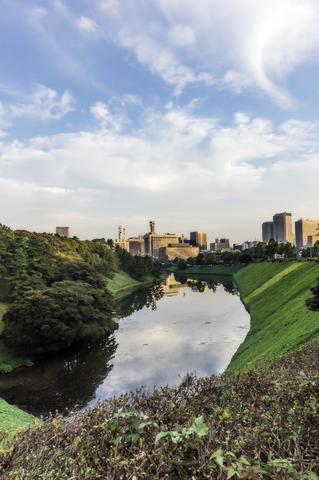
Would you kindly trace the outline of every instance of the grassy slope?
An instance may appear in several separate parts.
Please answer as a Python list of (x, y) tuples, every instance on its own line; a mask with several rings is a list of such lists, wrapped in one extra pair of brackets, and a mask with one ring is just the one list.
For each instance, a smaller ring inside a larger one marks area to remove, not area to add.
[(131, 277), (125, 272), (120, 270), (114, 274), (113, 278), (111, 279), (105, 277), (106, 282), (108, 291), (113, 295), (118, 295), (122, 292), (131, 289), (147, 284), (154, 284), (154, 276), (149, 276), (145, 277), (143, 282), (139, 282)]
[[(195, 275), (195, 274), (202, 275), (229, 275), (231, 276), (243, 269), (244, 267), (240, 265), (232, 266), (200, 266), (188, 267), (184, 270), (178, 271), (178, 274), (187, 276), (188, 274)], [(168, 270), (172, 272), (176, 272), (178, 270), (176, 266), (171, 266)]]
[(12, 433), (17, 430), (33, 422), (34, 421), (34, 417), (26, 412), (22, 411), (17, 407), (9, 404), (4, 400), (0, 398), (0, 429), (6, 429), (8, 433)]
[(311, 296), (310, 288), (314, 286), (319, 275), (319, 265), (315, 262), (306, 262), (298, 264), (286, 262), (280, 263), (268, 263), (253, 264), (238, 272), (234, 276), (244, 302), (251, 315), (251, 327), (244, 341), (235, 354), (228, 368), (234, 370), (238, 370), (245, 365), (259, 359), (265, 359), (282, 355), (293, 350), (299, 345), (307, 342), (319, 333), (319, 314), (308, 310), (304, 301)]

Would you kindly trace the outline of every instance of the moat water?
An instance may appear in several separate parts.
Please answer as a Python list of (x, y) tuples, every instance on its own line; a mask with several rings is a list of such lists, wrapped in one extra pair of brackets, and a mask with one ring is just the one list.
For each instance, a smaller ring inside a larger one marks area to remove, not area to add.
[(217, 278), (208, 282), (175, 277), (171, 274), (161, 286), (137, 289), (118, 302), (114, 315), (119, 323), (119, 329), (100, 345), (73, 350), (29, 367), (22, 367), (10, 373), (0, 376), (0, 397), (35, 415), (46, 415), (50, 412), (80, 409), (111, 396), (117, 396), (126, 391), (135, 390), (143, 386), (151, 388), (168, 385), (176, 386), (187, 373), (195, 372), (198, 377), (223, 373), (240, 344), (244, 339), (249, 328), (250, 318), (239, 298), (236, 287), (232, 282)]

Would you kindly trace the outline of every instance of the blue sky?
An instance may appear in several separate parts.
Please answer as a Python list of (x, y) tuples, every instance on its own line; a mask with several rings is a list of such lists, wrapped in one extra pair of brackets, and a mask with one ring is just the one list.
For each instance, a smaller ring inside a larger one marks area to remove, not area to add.
[(318, 87), (319, 31), (319, 2), (311, 0), (182, 0), (0, 0), (0, 174), (1, 222), (15, 229), (54, 232), (57, 225), (71, 227), (71, 234), (83, 239), (100, 237), (116, 238), (119, 224), (125, 226), (127, 237), (147, 232), (149, 220), (155, 220), (157, 233), (172, 232), (188, 236), (190, 231), (207, 230), (209, 243), (217, 237), (228, 237), (234, 243), (261, 238), (261, 223), (271, 219), (275, 212), (292, 211), (294, 221), (303, 218), (319, 219), (317, 185), (319, 170), (319, 91)]

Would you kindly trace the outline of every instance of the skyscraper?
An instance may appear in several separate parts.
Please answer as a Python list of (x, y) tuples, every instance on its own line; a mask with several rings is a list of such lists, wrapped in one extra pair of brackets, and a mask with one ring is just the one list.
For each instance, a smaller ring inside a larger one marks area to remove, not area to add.
[(264, 222), (262, 225), (262, 241), (266, 243), (268, 243), (270, 239), (270, 238), (274, 238), (273, 223), (274, 222), (269, 221), (268, 222)]
[(292, 222), (292, 214), (285, 212), (283, 213), (278, 213), (273, 216), (273, 229), (274, 239), (278, 242), (288, 242), (293, 243)]
[(207, 233), (205, 232), (201, 232), (197, 231), (195, 232), (190, 232), (190, 244), (194, 246), (198, 247), (203, 250), (206, 250), (207, 248)]
[(312, 247), (319, 238), (318, 233), (319, 233), (318, 229), (319, 221), (311, 219), (301, 219), (297, 221), (296, 220), (295, 225), (296, 243), (297, 247)]

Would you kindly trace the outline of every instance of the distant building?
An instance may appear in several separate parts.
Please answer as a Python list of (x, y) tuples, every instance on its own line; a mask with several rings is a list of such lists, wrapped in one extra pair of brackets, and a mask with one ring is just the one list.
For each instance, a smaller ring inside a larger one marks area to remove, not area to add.
[(56, 234), (60, 235), (61, 236), (65, 236), (69, 238), (70, 236), (70, 227), (56, 227)]
[(262, 223), (262, 241), (266, 243), (268, 243), (271, 238), (274, 238), (274, 235), (273, 222), (269, 221)]
[(126, 240), (125, 239), (125, 228), (122, 229), (122, 226), (120, 225), (118, 230), (119, 234), (119, 238), (115, 240), (114, 245), (115, 248), (117, 246), (127, 251), (129, 251), (130, 246), (128, 241)]
[(150, 220), (150, 232), (144, 235), (145, 247), (145, 254), (149, 254), (153, 257), (159, 257), (159, 249), (163, 247), (167, 247), (171, 243), (178, 243), (179, 239), (178, 240), (178, 235), (169, 233), (165, 234), (155, 234), (155, 222)]
[(285, 212), (283, 213), (278, 213), (273, 216), (273, 227), (274, 239), (278, 242), (288, 242), (293, 243), (292, 222), (292, 214)]
[(210, 251), (213, 252), (217, 252), (230, 251), (232, 250), (230, 244), (229, 239), (227, 238), (216, 238), (214, 243), (211, 243), (210, 246)]
[(190, 232), (190, 244), (193, 246), (198, 247), (202, 250), (207, 250), (207, 233), (205, 232), (195, 231), (197, 232)]
[(186, 260), (190, 257), (197, 257), (200, 251), (199, 247), (194, 247), (187, 243), (178, 243), (174, 244), (170, 244), (166, 247), (159, 247), (159, 257), (165, 259), (167, 255), (169, 260), (173, 260), (177, 257)]
[(145, 251), (144, 238), (142, 237), (132, 237), (128, 239), (129, 245), (129, 252), (133, 255), (143, 255)]
[(236, 251), (240, 251), (241, 253), (242, 249), (242, 244), (233, 244), (233, 250)]
[(319, 221), (311, 219), (301, 219), (295, 222), (295, 230), (296, 246), (301, 248), (306, 247), (312, 247), (319, 238), (318, 233), (319, 233), (318, 229)]

